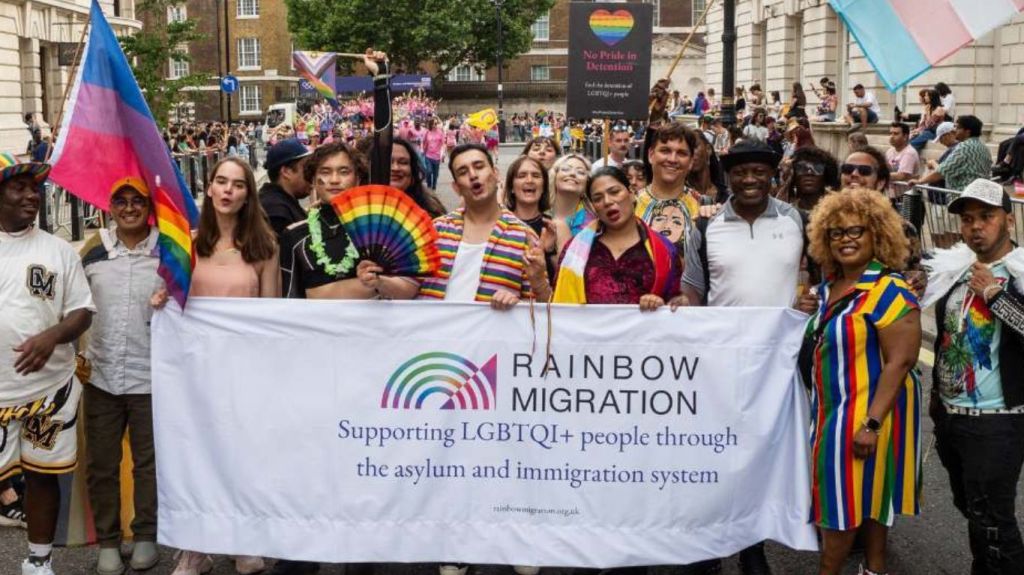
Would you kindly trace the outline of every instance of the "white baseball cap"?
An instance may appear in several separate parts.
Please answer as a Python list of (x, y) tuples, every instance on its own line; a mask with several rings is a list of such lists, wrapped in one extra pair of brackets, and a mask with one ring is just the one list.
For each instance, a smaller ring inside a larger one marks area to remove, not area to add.
[(1011, 201), (1002, 185), (987, 179), (980, 178), (971, 182), (963, 191), (960, 196), (951, 202), (948, 207), (949, 213), (958, 215), (962, 213), (965, 203), (969, 200), (974, 200), (995, 207), (1001, 207), (1007, 212), (1011, 212), (1012, 208)]
[(955, 131), (955, 126), (953, 122), (946, 121), (938, 125), (935, 132), (936, 136), (933, 142), (939, 142), (942, 136)]

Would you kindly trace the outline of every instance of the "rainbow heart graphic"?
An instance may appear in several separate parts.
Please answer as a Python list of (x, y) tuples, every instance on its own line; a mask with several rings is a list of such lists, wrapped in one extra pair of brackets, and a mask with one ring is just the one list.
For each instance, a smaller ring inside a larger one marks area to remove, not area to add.
[(634, 20), (632, 14), (624, 9), (611, 12), (602, 8), (593, 12), (589, 18), (590, 28), (597, 37), (608, 46), (614, 46), (626, 37), (634, 26)]

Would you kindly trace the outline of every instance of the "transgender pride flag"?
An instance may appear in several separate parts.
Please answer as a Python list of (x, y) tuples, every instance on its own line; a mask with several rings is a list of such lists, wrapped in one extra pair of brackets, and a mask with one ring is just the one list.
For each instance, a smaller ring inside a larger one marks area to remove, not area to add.
[(895, 91), (966, 45), (1005, 23), (1024, 9), (1024, 0), (829, 0), (832, 7), (843, 20), (879, 76), (890, 91)]
[(160, 276), (165, 280), (169, 292), (183, 308), (188, 294), (194, 257), (190, 232), (198, 223), (198, 210), (141, 93), (124, 54), (97, 1), (93, 0), (90, 14), (91, 28), (80, 67), (73, 83), (51, 159), (50, 179), (88, 203), (107, 211), (112, 192), (126, 182), (146, 188), (152, 201), (160, 234)]

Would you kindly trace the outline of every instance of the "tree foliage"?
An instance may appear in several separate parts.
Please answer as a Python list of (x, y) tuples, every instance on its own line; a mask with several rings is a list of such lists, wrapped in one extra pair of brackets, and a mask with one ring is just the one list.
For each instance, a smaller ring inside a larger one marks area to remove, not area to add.
[(171, 109), (177, 104), (188, 97), (187, 88), (201, 86), (209, 80), (205, 73), (191, 73), (176, 79), (169, 79), (168, 66), (170, 61), (187, 62), (191, 64), (192, 60), (187, 50), (187, 43), (203, 39), (204, 35), (196, 31), (197, 21), (190, 19), (174, 22), (167, 22), (168, 8), (182, 6), (186, 0), (140, 0), (136, 5), (136, 13), (148, 23), (137, 33), (119, 39), (152, 114), (161, 127), (165, 126)]
[[(297, 47), (306, 50), (361, 53), (368, 47), (385, 51), (396, 68), (406, 72), (423, 71), (423, 64), (429, 62), (436, 66), (435, 76), (442, 77), (453, 68), (467, 63), (483, 68), (495, 65), (498, 46), (496, 9), (492, 0), (287, 0), (289, 29), (295, 37)], [(554, 5), (554, 0), (503, 0), (501, 10), (503, 30), (502, 55), (506, 61), (529, 50), (532, 42), (531, 25)]]

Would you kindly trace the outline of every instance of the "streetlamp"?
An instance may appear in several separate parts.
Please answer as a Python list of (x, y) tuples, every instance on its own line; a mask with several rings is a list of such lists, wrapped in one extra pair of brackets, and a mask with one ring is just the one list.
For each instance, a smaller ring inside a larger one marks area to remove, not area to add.
[(734, 105), (735, 83), (735, 47), (737, 36), (735, 25), (735, 0), (723, 0), (723, 31), (722, 35), (723, 57), (721, 108), (721, 116), (723, 124), (727, 126), (732, 126), (736, 122)]
[(497, 29), (497, 56), (496, 60), (497, 68), (497, 81), (498, 115), (499, 142), (504, 142), (505, 138), (505, 124), (503, 112), (503, 65), (502, 61), (503, 43), (503, 27), (501, 14), (501, 10), (504, 0), (490, 0), (496, 9)]

